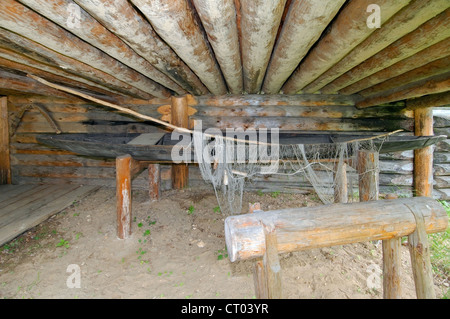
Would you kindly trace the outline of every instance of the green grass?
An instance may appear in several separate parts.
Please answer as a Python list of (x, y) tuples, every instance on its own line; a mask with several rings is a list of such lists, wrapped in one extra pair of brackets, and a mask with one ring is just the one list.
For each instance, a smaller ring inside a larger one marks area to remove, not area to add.
[[(445, 232), (442, 232), (428, 235), (430, 247), (431, 257), (431, 262), (434, 274), (441, 279), (445, 279), (450, 280), (450, 227), (448, 227)], [(450, 205), (447, 201), (439, 200), (439, 201), (445, 208), (450, 220)], [(446, 299), (450, 297), (450, 290), (448, 287), (447, 290), (444, 294), (444, 298)]]

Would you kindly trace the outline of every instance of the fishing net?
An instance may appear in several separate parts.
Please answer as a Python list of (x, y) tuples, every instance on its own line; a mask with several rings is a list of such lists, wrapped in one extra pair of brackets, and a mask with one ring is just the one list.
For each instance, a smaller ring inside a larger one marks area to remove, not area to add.
[(358, 200), (359, 176), (363, 174), (379, 175), (373, 173), (379, 170), (378, 162), (366, 171), (361, 171), (358, 164), (358, 155), (359, 151), (379, 152), (380, 147), (387, 137), (353, 140), (332, 143), (294, 144), (281, 144), (273, 131), (269, 136), (260, 130), (259, 132), (246, 132), (245, 136), (237, 134), (226, 134), (224, 137), (220, 131), (207, 134), (200, 132), (193, 132), (195, 154), (203, 179), (213, 185), (221, 211), (228, 215), (240, 213), (242, 208), (242, 200), (245, 184), (258, 177), (276, 175), (303, 175), (311, 184), (321, 201), (325, 204), (337, 202), (349, 202)]

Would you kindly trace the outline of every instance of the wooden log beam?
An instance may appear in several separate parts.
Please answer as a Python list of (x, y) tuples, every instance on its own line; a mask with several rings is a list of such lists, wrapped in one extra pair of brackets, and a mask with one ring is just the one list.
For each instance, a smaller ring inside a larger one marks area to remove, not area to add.
[(411, 198), (375, 201), (347, 204), (336, 204), (305, 208), (295, 208), (263, 212), (227, 217), (225, 221), (225, 234), (227, 249), (231, 261), (243, 260), (262, 257), (265, 251), (265, 241), (264, 230), (261, 224), (269, 221), (274, 224), (277, 236), (277, 249), (280, 254), (288, 252), (360, 242), (388, 239), (410, 235), (416, 228), (416, 220), (407, 205), (414, 205), (416, 209), (423, 213), (425, 221), (425, 228), (427, 233), (440, 232), (445, 230), (448, 224), (448, 217), (443, 206), (434, 199), (425, 197), (415, 197)]
[(412, 83), (367, 97), (357, 103), (357, 108), (365, 108), (380, 105), (386, 103), (408, 99), (416, 98), (431, 94), (436, 94), (449, 91), (450, 85), (450, 73), (448, 72), (443, 74)]
[(11, 184), (11, 173), (10, 150), (10, 144), (8, 112), (8, 104), (7, 97), (0, 97), (0, 185), (5, 184)]
[(450, 92), (443, 92), (445, 93), (434, 94), (414, 99), (408, 100), (407, 103), (407, 108), (411, 110), (414, 110), (423, 108), (427, 108), (447, 106), (450, 105)]
[[(83, 9), (71, 0), (56, 0), (50, 2), (46, 0), (18, 0), (23, 4), (29, 7), (63, 28), (76, 35), (83, 40), (121, 62), (125, 65), (149, 78), (167, 88), (174, 91), (179, 94), (184, 94), (186, 91), (164, 74), (158, 70), (146, 60), (137, 54), (119, 38), (103, 26)], [(74, 12), (77, 12), (78, 24), (73, 21)]]
[(373, 56), (358, 65), (321, 89), (322, 93), (333, 93), (375, 73), (411, 56), (425, 49), (446, 39), (450, 36), (450, 8), (431, 19), (413, 31), (404, 36)]
[[(414, 150), (414, 164), (413, 183), (416, 196), (426, 196), (431, 197), (433, 188), (433, 145), (425, 148)], [(415, 136), (430, 136), (434, 135), (433, 126), (433, 112), (431, 107), (427, 108), (422, 108), (414, 110), (415, 118)]]
[(262, 84), (273, 48), (283, 12), (287, 0), (279, 0), (269, 1), (257, 0), (255, 1), (240, 1), (241, 25), (241, 32), (242, 62), (244, 81), (244, 90), (248, 93), (254, 94), (260, 92)]
[[(341, 11), (328, 32), (322, 39), (311, 51), (292, 75), (290, 79), (285, 83), (282, 89), (285, 94), (295, 94), (315, 80), (343, 58), (377, 29), (367, 28), (367, 20), (368, 14), (364, 14), (369, 6), (374, 2), (370, 0), (350, 1)], [(393, 1), (383, 0), (376, 3), (382, 8), (381, 23), (383, 24), (410, 2), (409, 0)]]
[(419, 52), (408, 58), (398, 62), (389, 67), (379, 71), (355, 83), (340, 90), (339, 93), (348, 95), (349, 94), (354, 94), (370, 87), (388, 80), (403, 74), (437, 60), (450, 55), (450, 47), (449, 40), (446, 39)]
[[(45, 71), (32, 67), (19, 63), (0, 57), (0, 64), (0, 68), (19, 71), (26, 74), (30, 73), (47, 79), (53, 82), (60, 83), (76, 88), (81, 88), (88, 91), (90, 95), (113, 103), (117, 103), (120, 98), (119, 95), (115, 94), (99, 88), (91, 86), (81, 82), (76, 81), (66, 77)], [(1, 57), (2, 50), (0, 47), (0, 55)]]
[(109, 0), (76, 0), (74, 1), (107, 28), (119, 37), (133, 49), (137, 53), (178, 84), (187, 91), (195, 95), (209, 94), (208, 90), (196, 75), (158, 35), (151, 26), (136, 10), (129, 1), (125, 0), (107, 1)]
[(159, 84), (126, 66), (105, 53), (80, 39), (71, 33), (63, 29), (57, 25), (19, 3), (13, 0), (3, 0), (0, 12), (0, 27), (4, 28), (19, 34), (45, 46), (59, 53), (63, 54), (109, 74), (114, 77), (128, 83), (143, 92), (145, 97), (149, 100), (153, 96), (162, 97), (166, 97), (170, 96), (171, 92)]
[(19, 52), (27, 57), (63, 70), (80, 77), (99, 84), (107, 89), (122, 93), (123, 95), (145, 99), (149, 97), (146, 93), (104, 72), (61, 54), (54, 51), (40, 44), (5, 29), (0, 28), (0, 47), (8, 49), (15, 52)]
[[(380, 28), (355, 48), (346, 56), (335, 65), (313, 82), (303, 89), (304, 92), (311, 93), (317, 92), (323, 88), (323, 93), (332, 93), (323, 87), (368, 59), (402, 37), (406, 35), (430, 19), (441, 13), (449, 7), (447, 0), (413, 0)], [(384, 14), (384, 8), (382, 8), (382, 14)]]
[[(171, 124), (180, 127), (185, 128), (189, 128), (189, 122), (187, 100), (186, 96), (180, 97), (174, 97), (173, 95), (171, 105)], [(178, 164), (172, 164), (172, 187), (175, 189), (182, 189), (188, 185), (189, 167), (187, 163), (182, 163)]]
[(16, 74), (0, 70), (0, 88), (4, 93), (9, 91), (13, 94), (21, 94), (28, 93), (49, 96), (68, 98), (72, 98), (72, 96), (68, 94), (46, 86), (39, 83), (25, 76), (21, 76)]
[(368, 96), (375, 95), (382, 92), (388, 91), (407, 84), (421, 80), (434, 77), (444, 73), (450, 74), (450, 56), (448, 56), (443, 58), (429, 63), (424, 66), (415, 69), (393, 78), (384, 82), (371, 87), (358, 93), (363, 96)]
[(293, 1), (290, 6), (284, 22), (271, 59), (269, 64), (263, 85), (262, 90), (265, 94), (277, 94), (285, 82), (306, 55), (312, 46), (318, 39), (344, 3), (345, 1), (341, 0), (337, 1), (333, 0), (321, 1), (307, 0), (309, 1)]
[(160, 0), (154, 0), (150, 1), (142, 0), (131, 0), (147, 18), (151, 23), (158, 35), (167, 43), (168, 43), (177, 54), (197, 75), (211, 93), (218, 95), (227, 94), (227, 88), (221, 72), (213, 53), (208, 44), (207, 39), (194, 15), (193, 10), (187, 1), (181, 0), (166, 1)]
[(193, 2), (204, 27), (209, 40), (221, 69), (229, 90), (233, 94), (242, 94), (243, 90), (243, 82), (240, 49), (238, 31), (236, 21), (236, 10), (233, 0), (214, 0), (206, 1), (194, 0)]

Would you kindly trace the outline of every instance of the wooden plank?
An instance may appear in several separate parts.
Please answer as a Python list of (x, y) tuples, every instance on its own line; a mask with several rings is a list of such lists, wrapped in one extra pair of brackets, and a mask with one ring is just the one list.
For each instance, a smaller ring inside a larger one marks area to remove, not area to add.
[(277, 250), (278, 244), (276, 231), (274, 225), (264, 224), (263, 226), (264, 230), (265, 242), (265, 252), (263, 258), (263, 267), (264, 267), (267, 291), (267, 299), (282, 299), (282, 293), (281, 268)]
[(344, 94), (354, 94), (370, 87), (388, 80), (434, 61), (443, 57), (450, 55), (450, 48), (447, 38), (405, 59), (398, 62), (387, 68), (381, 70), (359, 81), (340, 90), (339, 93)]
[(359, 150), (357, 156), (358, 156), (357, 163), (357, 169), (359, 177), (359, 194), (360, 202), (371, 201), (378, 200), (379, 192), (379, 159), (378, 152), (365, 150)]
[(204, 27), (210, 43), (214, 51), (215, 56), (220, 66), (229, 90), (233, 94), (242, 94), (243, 90), (243, 82), (239, 39), (236, 21), (236, 12), (233, 0), (213, 0), (207, 1), (193, 0), (195, 8), (202, 22), (202, 26)]
[(383, 262), (383, 299), (402, 299), (401, 276), (401, 238), (394, 238), (392, 239), (383, 240), (382, 244)]
[[(49, 48), (102, 71), (122, 81), (130, 84), (144, 93), (143, 98), (150, 98), (153, 96), (162, 97), (166, 97), (170, 96), (171, 92), (161, 85), (126, 66), (95, 47), (84, 41), (33, 11), (13, 0), (2, 0), (3, 9), (0, 13), (0, 25), (4, 28), (15, 32)], [(35, 25), (40, 27), (32, 27)]]
[(4, 244), (29, 229), (36, 226), (55, 214), (60, 212), (73, 203), (73, 202), (81, 199), (99, 188), (98, 186), (77, 186), (75, 189), (64, 195), (51, 201), (35, 210), (28, 210), (21, 214), (16, 216), (6, 227), (2, 227), (0, 234), (0, 245)]
[[(414, 151), (414, 188), (416, 192), (416, 196), (431, 196), (433, 187), (433, 147), (430, 146), (422, 149), (418, 149)], [(429, 136), (433, 135), (433, 113), (432, 108), (415, 109), (415, 135), (422, 135)]]
[(158, 35), (154, 30), (151, 25), (133, 6), (129, 1), (82, 0), (76, 0), (77, 4), (79, 5), (109, 30), (118, 36), (126, 43), (137, 53), (178, 84), (187, 91), (193, 94), (198, 95), (207, 94), (208, 90), (194, 73)]
[(131, 236), (132, 196), (131, 182), (132, 178), (131, 173), (131, 165), (132, 159), (130, 155), (125, 155), (116, 158), (116, 199), (117, 203), (116, 207), (117, 211), (117, 235), (119, 239), (126, 239)]
[[(309, 53), (282, 88), (284, 94), (294, 94), (300, 91), (309, 84), (315, 80), (343, 58), (362, 42), (376, 30), (367, 27), (367, 20), (368, 14), (365, 14), (369, 5), (374, 3), (370, 0), (362, 0), (360, 1), (351, 1), (342, 9), (326, 34)], [(409, 0), (397, 1), (389, 1), (378, 1), (376, 4), (383, 8), (381, 18), (382, 25), (410, 2)]]
[[(372, 34), (335, 65), (313, 82), (303, 89), (304, 92), (313, 93), (321, 90), (326, 93), (333, 92), (325, 86), (336, 79), (341, 75), (349, 71), (404, 36), (416, 29), (416, 28), (448, 8), (448, 0), (416, 0), (411, 2), (401, 10), (378, 30)], [(382, 8), (382, 14), (384, 14), (384, 8)]]
[(9, 127), (8, 104), (7, 97), (0, 97), (0, 185), (5, 184), (11, 184), (11, 175), (10, 152), (10, 144)]
[[(187, 93), (181, 87), (164, 74), (158, 70), (146, 60), (137, 54), (119, 38), (102, 25), (78, 5), (72, 1), (60, 0), (49, 2), (45, 0), (18, 0), (22, 3), (62, 27), (76, 35), (83, 40), (106, 53), (110, 56), (116, 59), (125, 65), (177, 93), (182, 94)], [(74, 11), (79, 13), (78, 17), (80, 24), (77, 26), (71, 19)]]
[(14, 185), (10, 184), (8, 185), (0, 185), (0, 203), (6, 200), (14, 197), (18, 194), (20, 194), (34, 187), (37, 187), (34, 185)]
[(227, 88), (219, 67), (209, 46), (206, 37), (203, 32), (198, 21), (195, 18), (193, 11), (188, 2), (181, 0), (166, 1), (158, 0), (152, 0), (151, 6), (144, 0), (131, 0), (148, 19), (159, 36), (164, 40), (191, 69), (201, 80), (211, 93), (218, 95), (227, 94)]
[(307, 0), (309, 1), (293, 1), (290, 6), (284, 23), (274, 49), (267, 71), (263, 85), (262, 90), (265, 94), (277, 94), (280, 90), (282, 86), (295, 69), (300, 63), (334, 17), (345, 1), (341, 0), (337, 1), (333, 0), (321, 1)]
[(26, 190), (24, 193), (16, 193), (12, 196), (5, 200), (0, 203), (0, 209), (2, 210), (2, 214), (8, 212), (12, 209), (19, 208), (29, 202), (34, 200), (39, 197), (39, 193), (49, 188), (49, 185), (40, 185), (40, 186)]
[(301, 250), (375, 240), (389, 239), (409, 235), (416, 229), (416, 222), (407, 204), (416, 204), (418, 209), (424, 213), (426, 233), (445, 231), (448, 224), (448, 217), (443, 206), (434, 199), (425, 197), (414, 197), (389, 200), (372, 201), (360, 203), (323, 205), (314, 207), (295, 208), (232, 216), (227, 217), (225, 221), (225, 234), (227, 250), (231, 261), (243, 260), (262, 257), (265, 251), (264, 232), (261, 223), (272, 220), (276, 229), (278, 243), (277, 247), (279, 254)]
[(440, 14), (420, 26), (416, 29), (390, 45), (375, 55), (361, 63), (320, 90), (326, 93), (332, 93), (337, 91), (375, 73), (411, 56), (439, 42), (444, 40), (450, 36), (450, 8)]
[(126, 144), (137, 145), (156, 145), (156, 143), (167, 133), (145, 133), (140, 135), (133, 139), (129, 142)]
[(263, 0), (257, 0), (253, 1), (240, 1), (241, 23), (241, 46), (243, 75), (245, 92), (252, 94), (259, 93), (261, 89), (262, 84), (273, 48), (283, 12), (287, 0), (276, 0), (267, 2)]

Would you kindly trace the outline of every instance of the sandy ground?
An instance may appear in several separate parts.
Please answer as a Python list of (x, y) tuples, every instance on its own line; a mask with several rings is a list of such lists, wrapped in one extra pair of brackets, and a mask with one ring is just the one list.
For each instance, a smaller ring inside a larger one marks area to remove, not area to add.
[[(102, 188), (95, 192), (0, 249), (0, 298), (155, 298), (248, 299), (255, 298), (251, 260), (231, 263), (226, 256), (223, 224), (224, 216), (215, 209), (217, 202), (213, 191), (201, 189), (189, 189), (178, 191), (165, 191), (159, 202), (150, 202), (145, 191), (133, 191), (133, 211), (132, 238), (120, 241), (116, 236), (115, 203), (115, 190), (111, 188)], [(313, 299), (330, 298), (382, 298), (381, 277), (377, 270), (381, 270), (381, 247), (370, 242), (292, 253), (281, 255), (283, 298)], [(244, 193), (244, 211), (249, 202), (260, 202), (264, 210), (302, 206), (321, 205), (314, 195)], [(407, 247), (402, 247), (403, 298), (415, 298), (414, 286)], [(75, 283), (78, 268), (80, 288), (72, 287)], [(442, 296), (442, 291), (436, 286), (437, 297)]]

